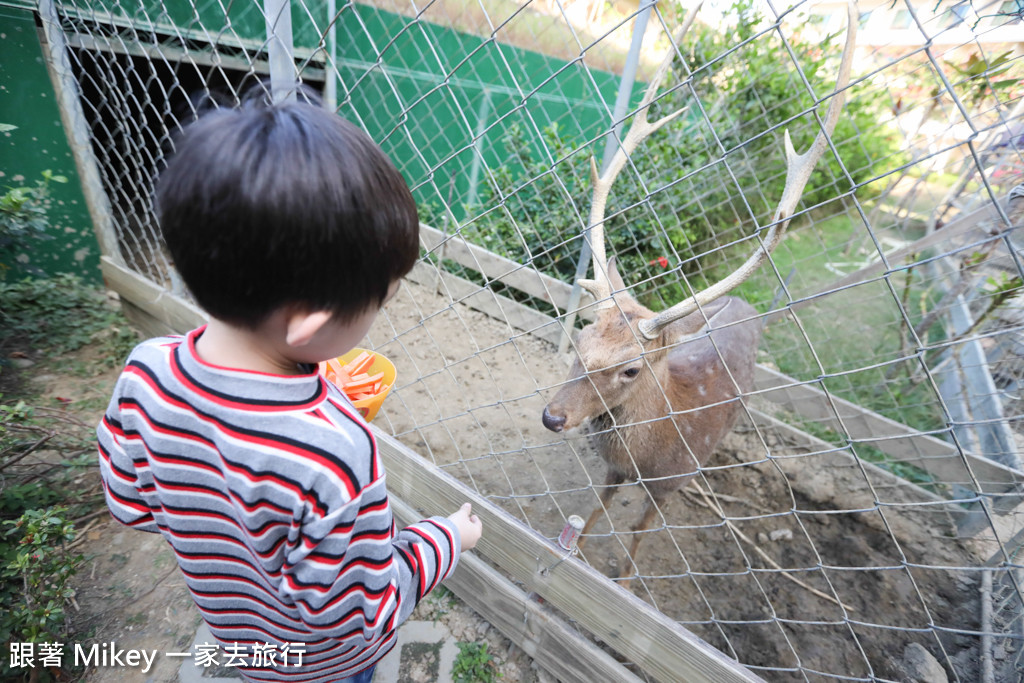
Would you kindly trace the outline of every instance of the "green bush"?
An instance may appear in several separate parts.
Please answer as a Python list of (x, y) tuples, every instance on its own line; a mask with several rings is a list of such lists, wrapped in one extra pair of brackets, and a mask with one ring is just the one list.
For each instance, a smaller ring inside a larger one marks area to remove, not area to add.
[[(84, 560), (83, 556), (70, 554), (64, 546), (75, 537), (73, 525), (66, 517), (67, 509), (58, 506), (40, 510), (28, 510), (16, 520), (4, 522), (4, 543), (0, 556), (0, 643), (28, 643), (61, 642), (67, 633), (65, 608), (74, 593), (69, 581)], [(5, 680), (14, 673), (9, 668), (9, 658), (4, 658)]]
[[(739, 0), (732, 8), (733, 26), (695, 24), (685, 41), (683, 59), (674, 63), (675, 83), (690, 81), (654, 104), (651, 119), (687, 105), (689, 109), (675, 121), (641, 143), (617, 181), (608, 203), (606, 229), (609, 254), (614, 254), (640, 299), (655, 309), (690, 294), (676, 273), (666, 276), (665, 268), (678, 269), (695, 286), (700, 286), (749, 252), (754, 225), (767, 225), (785, 184), (784, 129), (788, 128), (797, 151), (805, 150), (820, 128), (810, 110), (814, 102), (803, 79), (819, 99), (832, 91), (841, 47), (834, 38), (813, 42), (795, 35), (788, 40), (802, 71), (802, 79), (775, 33), (756, 34), (763, 23), (750, 0)], [(520, 127), (510, 126), (504, 138), (507, 162), (492, 174), (479, 206), (469, 208), (467, 215), (476, 216), (463, 227), (464, 236), (482, 246), (567, 282), (573, 280), (581, 242), (579, 233), (588, 220), (591, 187), (589, 165), (593, 145), (563, 138), (555, 125), (542, 131), (543, 156)], [(880, 98), (864, 96), (853, 87), (832, 140), (841, 156), (845, 173), (828, 150), (809, 181), (802, 203), (805, 208), (827, 202), (877, 174), (881, 164), (893, 165), (898, 142), (890, 129), (878, 126)]]
[(0, 348), (9, 346), (15, 341), (34, 350), (60, 354), (82, 348), (87, 344), (99, 342), (111, 365), (120, 364), (139, 338), (117, 310), (109, 306), (102, 291), (88, 285), (75, 275), (62, 274), (49, 278), (27, 278), (13, 282), (0, 282)]
[[(552, 169), (544, 162), (533, 159), (533, 149), (528, 137), (516, 123), (506, 130), (503, 141), (507, 156), (506, 163), (494, 171), (492, 183), (484, 193), (482, 207), (471, 207), (470, 215), (485, 210), (490, 211), (465, 227), (463, 233), (470, 240), (515, 261), (530, 265), (562, 280), (571, 280), (575, 270), (575, 250), (565, 240), (572, 239), (581, 222), (578, 213), (584, 205), (581, 200), (589, 190), (589, 173), (586, 158), (572, 159)], [(570, 150), (567, 141), (561, 138), (556, 124), (543, 131), (544, 143), (556, 157), (566, 156)]]
[(0, 196), (0, 260), (0, 280), (11, 267), (7, 261), (13, 254), (16, 249), (23, 248), (38, 240), (53, 239), (47, 232), (49, 225), (47, 210), (49, 203), (49, 186), (51, 182), (66, 183), (67, 177), (53, 174), (49, 169), (42, 173), (42, 179), (32, 185), (13, 187), (8, 187), (6, 192)]

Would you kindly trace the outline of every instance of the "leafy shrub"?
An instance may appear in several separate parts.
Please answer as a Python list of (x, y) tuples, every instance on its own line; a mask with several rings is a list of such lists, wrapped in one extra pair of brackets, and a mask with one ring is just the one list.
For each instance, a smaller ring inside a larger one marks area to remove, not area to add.
[(137, 335), (127, 324), (118, 311), (108, 305), (103, 292), (86, 284), (76, 275), (62, 274), (49, 278), (27, 278), (11, 283), (0, 282), (0, 348), (14, 340), (40, 351), (63, 353), (81, 348), (87, 344), (101, 342), (111, 364), (121, 363), (137, 340)]
[[(0, 395), (0, 555), (0, 642), (6, 650), (16, 644), (65, 642), (66, 628), (65, 608), (73, 593), (69, 581), (82, 562), (81, 556), (70, 553), (65, 545), (74, 538), (74, 525), (68, 508), (54, 504), (78, 498), (83, 485), (78, 478), (94, 457), (94, 428), (80, 420), (63, 406), (51, 408)], [(24, 670), (10, 668), (10, 659), (5, 657), (0, 665), (0, 680), (18, 680), (38, 673), (42, 680), (52, 680), (49, 674), (39, 668)], [(93, 502), (81, 501), (69, 504), (78, 516), (89, 510)], [(47, 458), (35, 458), (44, 448)]]
[[(797, 35), (788, 40), (802, 71), (802, 77), (774, 33), (757, 34), (763, 23), (750, 0), (739, 0), (732, 7), (733, 26), (694, 24), (684, 46), (683, 58), (673, 65), (678, 83), (689, 79), (689, 86), (673, 91), (654, 104), (651, 119), (687, 105), (687, 112), (641, 144), (618, 179), (608, 203), (606, 229), (609, 254), (613, 253), (643, 302), (656, 308), (690, 293), (677, 277), (662, 277), (665, 267), (677, 268), (697, 286), (750, 249), (749, 242), (732, 247), (752, 234), (755, 223), (766, 226), (786, 184), (782, 129), (788, 128), (797, 151), (805, 150), (820, 128), (810, 110), (814, 102), (807, 87), (819, 98), (832, 92), (841, 46), (832, 38), (812, 42)], [(581, 242), (579, 235), (588, 218), (590, 192), (589, 147), (561, 137), (556, 125), (543, 130), (542, 142), (549, 153), (541, 156), (521, 129), (511, 125), (505, 135), (506, 163), (494, 172), (478, 206), (469, 208), (468, 215), (477, 216), (462, 229), (467, 238), (507, 257), (528, 264), (563, 281), (573, 281)], [(813, 206), (833, 199), (858, 183), (876, 175), (881, 161), (891, 166), (898, 141), (888, 128), (878, 125), (880, 98), (859, 96), (853, 87), (832, 140), (843, 161), (844, 173), (829, 151), (817, 167), (804, 193), (803, 206)]]
[(47, 170), (42, 173), (42, 179), (29, 186), (8, 187), (6, 192), (0, 196), (0, 259), (0, 278), (4, 277), (11, 265), (5, 262), (15, 250), (29, 245), (33, 240), (52, 239), (52, 235), (46, 234), (49, 223), (47, 212), (49, 201), (49, 187), (51, 182), (66, 183), (67, 178)]
[[(4, 477), (3, 484), (0, 488), (0, 520), (6, 520), (18, 517), (26, 510), (49, 505), (58, 501), (61, 495), (54, 486), (41, 485), (39, 481), (25, 481), (4, 472), (7, 468), (25, 458), (40, 441), (48, 441), (53, 437), (36, 423), (35, 409), (22, 400), (9, 403), (0, 403), (0, 472)], [(0, 402), (5, 397), (0, 394)]]
[[(66, 632), (65, 607), (74, 594), (69, 581), (84, 560), (82, 556), (69, 554), (63, 546), (74, 538), (73, 524), (66, 518), (66, 509), (58, 506), (40, 510), (29, 510), (16, 520), (3, 522), (7, 528), (3, 534), (5, 542), (0, 555), (0, 642), (30, 643), (51, 642), (62, 642)], [(4, 662), (5, 669), (9, 660)]]
[[(74, 538), (73, 516), (87, 513), (95, 499), (74, 502), (83, 486), (78, 477), (95, 456), (94, 425), (83, 422), (63, 403), (69, 399), (49, 399), (57, 404), (49, 407), (46, 400), (0, 395), (0, 602), (0, 641), (6, 649), (12, 643), (49, 643), (66, 641), (66, 602), (73, 596), (70, 581), (83, 559), (67, 551), (66, 544)], [(13, 349), (23, 357), (40, 352), (55, 356), (90, 344), (96, 346), (106, 361), (120, 363), (137, 336), (116, 310), (107, 305), (104, 294), (70, 275), (0, 284), (0, 349), (5, 360)], [(50, 674), (40, 669), (9, 669), (10, 659), (5, 657), (0, 667), (0, 680), (17, 680), (34, 672), (49, 681)], [(67, 507), (54, 505), (63, 502), (76, 512), (70, 515)], [(43, 449), (47, 457), (35, 458)]]
[(457, 683), (492, 683), (502, 675), (497, 670), (495, 662), (486, 642), (480, 643), (458, 643), (459, 653), (452, 667), (452, 678)]
[[(507, 156), (507, 162), (493, 172), (493, 182), (485, 193), (482, 207), (472, 207), (470, 214), (485, 209), (491, 210), (464, 229), (463, 234), (469, 239), (512, 260), (528, 264), (557, 278), (571, 280), (575, 269), (575, 251), (567, 241), (573, 238), (582, 220), (577, 211), (588, 191), (589, 173), (586, 169), (587, 158), (570, 160), (552, 169), (544, 162), (533, 158), (532, 147), (526, 134), (516, 123), (506, 130), (503, 141)], [(568, 143), (560, 137), (557, 125), (552, 125), (543, 131), (544, 143), (556, 157), (566, 156), (570, 150)]]

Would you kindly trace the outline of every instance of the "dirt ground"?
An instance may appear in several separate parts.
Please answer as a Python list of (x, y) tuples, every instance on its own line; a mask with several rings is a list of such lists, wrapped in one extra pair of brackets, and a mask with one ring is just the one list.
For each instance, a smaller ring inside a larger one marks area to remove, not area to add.
[[(834, 680), (839, 677), (909, 680), (903, 658), (908, 644), (919, 643), (941, 664), (950, 680), (979, 680), (979, 560), (961, 543), (923, 525), (917, 538), (889, 534), (878, 510), (836, 510), (826, 496), (806, 497), (764, 455), (785, 452), (775, 437), (749, 429), (728, 435), (701, 480), (734, 523), (730, 528), (691, 491), (670, 497), (635, 559), (640, 573), (631, 590), (687, 628), (769, 680)], [(371, 331), (368, 342), (393, 360), (400, 376), (376, 423), (543, 535), (554, 539), (570, 514), (588, 515), (606, 470), (583, 436), (566, 438), (544, 430), (539, 417), (547, 398), (565, 373), (565, 361), (548, 345), (417, 285), (406, 284)], [(87, 524), (79, 550), (88, 558), (76, 581), (75, 640), (82, 644), (113, 641), (123, 648), (187, 651), (199, 621), (169, 550), (161, 537), (124, 529), (101, 514)], [(526, 656), (461, 603), (427, 601), (418, 610), (418, 618), (443, 620), (453, 633), (469, 642), (485, 637), (506, 681), (533, 682), (540, 676)], [(581, 558), (609, 576), (617, 574), (646, 495), (639, 484), (623, 485)], [(72, 398), (71, 406), (86, 422), (98, 421), (117, 372), (111, 370), (98, 377), (48, 373), (34, 378), (42, 395)], [(181, 660), (162, 656), (148, 673), (102, 668), (86, 672), (83, 681), (174, 681)], [(998, 643), (996, 667), (1014, 679), (1010, 648)], [(771, 563), (793, 571), (781, 574)]]
[[(944, 668), (950, 680), (979, 680), (979, 558), (941, 526), (911, 520), (898, 537), (886, 525), (903, 510), (873, 508), (838, 510), (825, 494), (808, 496), (765, 457), (793, 454), (774, 434), (749, 429), (726, 436), (700, 483), (714, 494), (734, 526), (728, 526), (691, 491), (671, 496), (635, 558), (640, 577), (631, 587), (634, 592), (718, 648), (770, 680), (831, 680), (843, 676), (910, 681), (903, 655), (911, 642), (922, 645)], [(541, 410), (568, 368), (551, 346), (419, 286), (406, 286), (369, 335), (369, 339), (395, 362), (400, 376), (378, 422), (419, 452), (549, 538), (556, 538), (569, 514), (588, 515), (598, 501), (593, 485), (602, 485), (605, 469), (584, 438), (559, 436), (542, 428)], [(646, 497), (642, 485), (624, 485), (586, 547), (584, 560), (609, 576), (617, 576)], [(1017, 679), (1001, 640), (995, 665)]]

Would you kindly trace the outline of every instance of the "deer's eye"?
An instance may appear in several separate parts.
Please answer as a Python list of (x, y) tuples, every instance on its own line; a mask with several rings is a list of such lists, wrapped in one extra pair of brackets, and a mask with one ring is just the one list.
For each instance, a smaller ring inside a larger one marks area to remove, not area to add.
[(626, 368), (623, 372), (623, 375), (628, 378), (633, 378), (637, 376), (641, 368), (635, 367)]

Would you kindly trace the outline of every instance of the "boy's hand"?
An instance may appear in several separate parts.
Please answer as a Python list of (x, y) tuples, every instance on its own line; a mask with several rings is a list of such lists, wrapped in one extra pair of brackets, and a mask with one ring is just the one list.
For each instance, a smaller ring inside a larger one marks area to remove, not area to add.
[(448, 517), (455, 523), (460, 533), (461, 539), (461, 546), (463, 551), (471, 549), (475, 546), (482, 534), (482, 523), (478, 517), (471, 514), (471, 504), (467, 502), (455, 513)]

